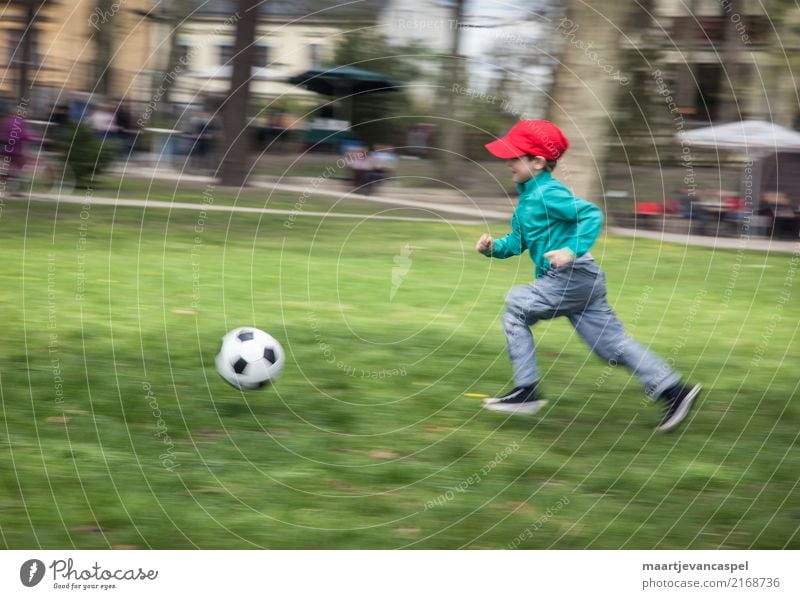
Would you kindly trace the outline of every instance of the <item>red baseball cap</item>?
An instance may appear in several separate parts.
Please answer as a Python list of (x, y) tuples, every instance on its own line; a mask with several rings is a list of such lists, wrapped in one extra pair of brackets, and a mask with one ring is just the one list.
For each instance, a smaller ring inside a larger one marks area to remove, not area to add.
[(505, 136), (485, 145), (488, 151), (496, 157), (503, 159), (516, 158), (527, 155), (540, 156), (550, 160), (556, 160), (562, 156), (569, 146), (568, 140), (557, 126), (547, 120), (523, 120), (516, 123)]

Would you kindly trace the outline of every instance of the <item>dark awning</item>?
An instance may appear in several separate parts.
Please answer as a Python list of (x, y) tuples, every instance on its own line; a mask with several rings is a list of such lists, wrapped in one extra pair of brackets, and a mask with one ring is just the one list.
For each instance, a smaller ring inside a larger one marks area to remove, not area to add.
[(399, 85), (382, 74), (349, 66), (339, 66), (324, 70), (310, 70), (290, 78), (289, 83), (303, 87), (311, 91), (324, 95), (336, 97), (365, 93), (393, 91), (398, 90)]

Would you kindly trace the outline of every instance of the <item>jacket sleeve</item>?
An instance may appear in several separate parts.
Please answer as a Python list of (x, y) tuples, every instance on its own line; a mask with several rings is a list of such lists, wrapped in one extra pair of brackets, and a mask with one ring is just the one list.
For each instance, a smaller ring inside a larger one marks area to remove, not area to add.
[(488, 256), (501, 259), (519, 255), (527, 249), (526, 243), (522, 234), (516, 214), (511, 218), (511, 231), (503, 237), (494, 241), (491, 251)]
[(603, 220), (603, 214), (599, 207), (592, 203), (576, 197), (565, 189), (550, 189), (544, 196), (544, 202), (548, 217), (575, 224), (575, 233), (566, 247), (575, 253), (576, 257), (580, 257), (588, 252), (595, 242), (601, 231)]

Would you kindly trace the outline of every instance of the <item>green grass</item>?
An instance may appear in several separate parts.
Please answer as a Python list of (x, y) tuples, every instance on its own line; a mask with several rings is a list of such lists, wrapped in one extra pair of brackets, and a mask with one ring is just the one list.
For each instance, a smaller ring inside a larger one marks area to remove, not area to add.
[[(216, 205), (264, 208), (294, 211), (299, 207), (304, 211), (327, 211), (333, 207), (339, 212), (374, 212), (377, 204), (366, 201), (348, 199), (346, 204), (342, 204), (337, 197), (322, 196), (312, 193), (316, 190), (312, 184), (288, 180), (284, 183), (299, 186), (303, 191), (291, 192), (252, 187), (237, 189), (223, 189), (196, 181), (184, 180), (174, 182), (130, 176), (108, 175), (99, 179), (95, 187), (87, 189), (77, 188), (71, 191), (71, 195), (77, 198), (109, 198), (132, 199), (166, 202), (178, 202), (202, 204), (209, 199)], [(338, 191), (343, 195), (349, 190), (345, 187), (333, 184), (324, 188), (330, 191)], [(34, 195), (38, 193), (50, 193), (50, 190), (34, 189)], [(387, 207), (379, 204), (378, 211)]]
[[(243, 188), (226, 188), (190, 180), (167, 181), (135, 175), (105, 175), (98, 179), (95, 186), (88, 189), (78, 188), (72, 190), (70, 195), (78, 199), (108, 198), (117, 199), (133, 199), (163, 202), (204, 204), (209, 203), (220, 206), (230, 206), (299, 212), (329, 212), (359, 214), (378, 214), (429, 219), (433, 217), (430, 210), (381, 202), (383, 195), (394, 197), (391, 188), (384, 187), (374, 201), (345, 197), (351, 190), (351, 186), (343, 181), (329, 180), (322, 183), (307, 180), (285, 179), (281, 184), (297, 186), (298, 191), (285, 191), (252, 186)], [(37, 197), (54, 193), (49, 187), (26, 187), (24, 191)], [(416, 201), (426, 201), (430, 197), (420, 188)], [(324, 196), (318, 192), (327, 192)]]
[[(7, 202), (0, 213), (0, 295), (4, 304), (5, 341), (0, 352), (0, 546), (13, 549), (128, 546), (162, 548), (507, 548), (748, 548), (800, 547), (798, 473), (798, 265), (791, 256), (694, 249), (612, 237), (601, 240), (593, 252), (608, 274), (610, 299), (632, 333), (707, 387), (691, 425), (667, 437), (652, 434), (657, 414), (625, 371), (612, 370), (587, 352), (564, 319), (535, 326), (549, 407), (541, 417), (509, 419), (481, 411), (479, 395), (508, 388), (510, 374), (498, 321), (506, 289), (531, 278), (530, 260), (487, 261), (471, 250), (481, 227), (300, 217), (287, 229), (284, 217), (214, 213), (198, 225), (198, 212)], [(282, 340), (288, 355), (286, 370), (272, 389), (243, 394), (223, 384), (212, 367), (220, 336), (245, 323), (260, 326)], [(393, 272), (407, 244), (411, 265), (392, 295)]]

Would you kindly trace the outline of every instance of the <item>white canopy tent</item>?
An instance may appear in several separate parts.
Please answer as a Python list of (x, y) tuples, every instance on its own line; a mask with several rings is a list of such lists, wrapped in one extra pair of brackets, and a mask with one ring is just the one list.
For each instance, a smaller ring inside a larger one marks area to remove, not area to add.
[[(796, 215), (800, 215), (800, 132), (765, 121), (747, 120), (739, 122), (723, 124), (679, 133), (677, 137), (683, 146), (731, 151), (745, 156), (741, 184), (741, 196), (754, 214), (770, 214), (774, 217), (778, 210), (788, 210)], [(783, 203), (781, 207), (773, 205), (779, 197)]]
[(793, 151), (800, 152), (800, 132), (765, 121), (751, 120), (712, 126), (679, 133), (678, 137), (684, 144), (697, 147), (714, 148), (728, 150), (734, 150), (756, 158), (769, 153)]

